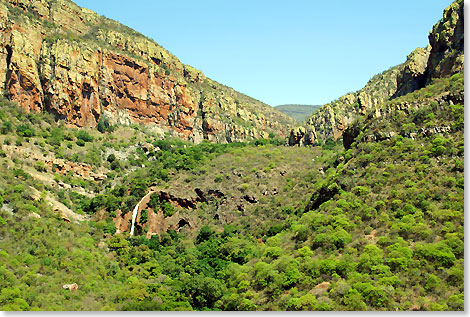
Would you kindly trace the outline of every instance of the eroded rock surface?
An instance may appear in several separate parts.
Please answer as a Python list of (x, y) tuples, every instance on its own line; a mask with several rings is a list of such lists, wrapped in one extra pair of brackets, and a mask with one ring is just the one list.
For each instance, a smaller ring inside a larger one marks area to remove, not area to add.
[(32, 0), (1, 0), (0, 8), (0, 81), (5, 89), (5, 96), (28, 111), (49, 111), (73, 126), (95, 126), (102, 117), (113, 122), (127, 125), (137, 123), (158, 127), (160, 134), (166, 133), (198, 143), (205, 139), (216, 142), (242, 141), (253, 138), (267, 138), (270, 133), (287, 137), (293, 119), (263, 103), (246, 96), (207, 78), (203, 73), (190, 66), (182, 64), (178, 59), (152, 40), (114, 21), (82, 8), (67, 0), (40, 1)]
[(366, 114), (378, 115), (384, 110), (379, 107), (391, 99), (410, 93), (423, 87), (431, 82), (433, 78), (445, 77), (462, 71), (464, 67), (464, 29), (463, 0), (457, 0), (444, 10), (443, 18), (433, 27), (429, 35), (429, 45), (424, 48), (418, 48), (409, 54), (405, 63), (395, 66), (380, 74), (373, 76), (362, 89), (345, 95), (334, 101), (323, 106), (309, 118), (303, 126), (290, 129), (289, 145), (309, 145), (329, 139), (336, 140), (342, 136), (355, 119)]

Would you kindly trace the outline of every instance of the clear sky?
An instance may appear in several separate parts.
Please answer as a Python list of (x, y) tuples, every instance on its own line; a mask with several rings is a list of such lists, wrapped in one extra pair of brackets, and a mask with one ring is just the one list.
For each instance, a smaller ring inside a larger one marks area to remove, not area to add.
[(405, 61), (408, 54), (417, 47), (425, 47), (428, 43), (428, 34), (434, 24), (441, 18), (444, 8), (451, 4), (451, 0), (281, 0), (190, 0), (135, 0), (131, 1), (109, 0), (74, 0), (77, 4), (122, 23), (151, 38), (175, 55), (184, 63), (203, 71), (210, 78), (273, 106), (283, 104), (324, 104), (345, 94), (362, 88), (372, 76)]

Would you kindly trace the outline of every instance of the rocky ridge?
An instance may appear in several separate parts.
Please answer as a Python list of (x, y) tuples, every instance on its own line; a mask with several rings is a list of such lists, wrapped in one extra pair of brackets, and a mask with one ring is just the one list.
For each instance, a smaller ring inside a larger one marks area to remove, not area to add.
[(389, 98), (397, 89), (397, 78), (403, 69), (403, 65), (399, 65), (380, 74), (376, 75), (367, 83), (365, 87), (356, 92), (347, 94), (341, 97), (337, 100), (323, 106), (315, 112), (313, 116), (308, 119), (304, 126), (297, 127), (291, 130), (289, 141), (289, 145), (310, 145), (320, 140), (332, 139), (337, 140), (350, 123), (352, 123), (357, 116), (365, 114), (368, 110), (378, 106)]
[(99, 120), (128, 125), (135, 123), (151, 125), (160, 136), (165, 133), (198, 143), (205, 139), (217, 142), (241, 141), (252, 138), (268, 137), (269, 133), (286, 136), (294, 120), (264, 104), (207, 78), (202, 72), (182, 63), (173, 55), (153, 41), (127, 27), (74, 4), (67, 0), (1, 0), (0, 5), (0, 81), (4, 86), (3, 94), (29, 111), (49, 111), (72, 126), (96, 126)]
[(348, 127), (355, 119), (368, 113), (380, 112), (379, 107), (386, 102), (417, 90), (431, 83), (433, 79), (452, 75), (464, 70), (464, 59), (463, 0), (457, 0), (444, 10), (443, 17), (432, 29), (428, 37), (430, 44), (424, 48), (418, 48), (409, 54), (405, 62), (371, 78), (364, 88), (356, 92), (347, 94), (334, 101), (323, 106), (302, 126), (298, 126), (291, 130), (288, 143), (292, 146), (297, 145), (309, 145), (329, 139), (338, 140)]

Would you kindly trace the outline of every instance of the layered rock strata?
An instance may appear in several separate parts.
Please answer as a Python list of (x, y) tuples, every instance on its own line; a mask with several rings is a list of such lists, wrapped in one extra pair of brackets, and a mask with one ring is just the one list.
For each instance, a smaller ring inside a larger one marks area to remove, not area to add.
[(127, 125), (138, 123), (151, 126), (158, 135), (168, 134), (198, 143), (205, 139), (217, 142), (242, 141), (253, 138), (267, 137), (271, 133), (286, 137), (294, 120), (265, 104), (239, 93), (208, 78), (201, 72), (190, 66), (182, 64), (177, 58), (153, 41), (138, 33), (114, 21), (82, 8), (67, 0), (0, 0), (0, 81), (4, 86), (2, 94), (28, 111), (49, 111), (70, 125), (79, 126), (96, 126), (100, 119)]

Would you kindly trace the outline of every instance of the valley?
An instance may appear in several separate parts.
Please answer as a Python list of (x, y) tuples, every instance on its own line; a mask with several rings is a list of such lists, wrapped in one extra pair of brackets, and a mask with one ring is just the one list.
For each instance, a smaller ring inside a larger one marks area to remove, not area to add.
[(122, 25), (66, 0), (35, 1), (1, 0), (0, 5), (0, 76), (5, 88), (0, 99), (0, 272), (0, 310), (5, 311), (314, 311), (464, 311), (464, 135), (463, 0), (454, 1), (431, 30), (429, 46), (412, 51), (405, 62), (372, 77), (365, 87), (318, 108), (307, 120), (298, 122), (273, 108), (214, 81), (189, 65), (185, 65), (155, 42)]

